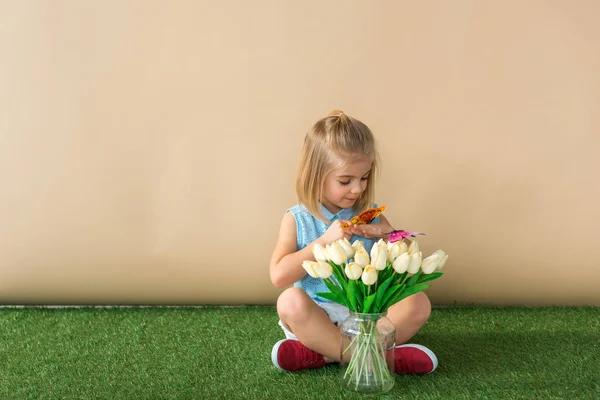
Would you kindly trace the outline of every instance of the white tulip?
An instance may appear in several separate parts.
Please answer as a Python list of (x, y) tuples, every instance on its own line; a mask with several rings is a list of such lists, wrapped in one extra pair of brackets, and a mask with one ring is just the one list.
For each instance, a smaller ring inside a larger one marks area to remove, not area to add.
[(407, 269), (408, 273), (413, 274), (417, 273), (420, 267), (422, 259), (422, 252), (418, 252), (413, 254), (412, 253), (409, 265)]
[(388, 242), (388, 261), (393, 262), (401, 253), (401, 248), (399, 244), (399, 242), (395, 242), (391, 243)]
[(433, 253), (433, 254), (437, 254), (439, 256), (440, 260), (439, 264), (436, 269), (438, 270), (442, 269), (448, 257), (448, 255), (442, 250), (438, 250)]
[(399, 243), (400, 250), (400, 254), (403, 254), (408, 252), (408, 247), (407, 243), (403, 240), (395, 243)]
[(419, 247), (416, 239), (411, 242), (411, 243), (408, 247), (408, 253), (412, 255), (418, 252), (419, 252)]
[[(382, 245), (386, 247), (386, 252), (387, 250), (387, 246), (383, 239), (380, 239), (379, 241), (372, 246), (370, 253), (371, 260), (375, 260), (376, 258), (376, 253)], [(387, 251), (386, 254), (387, 256)]]
[(318, 278), (319, 276), (317, 272), (316, 271), (316, 266), (318, 266), (318, 262), (307, 260), (302, 263), (302, 266), (310, 276), (314, 278)]
[(441, 260), (438, 254), (432, 254), (432, 255), (422, 260), (421, 267), (423, 274), (430, 274), (434, 272), (437, 268)]
[(352, 280), (356, 280), (362, 277), (362, 272), (363, 272), (362, 268), (359, 264), (355, 262), (351, 262), (346, 265), (345, 269), (345, 273), (348, 278)]
[(344, 239), (338, 240), (338, 242), (343, 249), (347, 257), (347, 259), (352, 258), (354, 255), (356, 250), (354, 249), (350, 243), (347, 238), (342, 238)]
[(352, 247), (356, 250), (354, 251), (358, 251), (360, 248), (365, 249), (364, 244), (365, 243), (357, 239), (352, 243)]
[(397, 273), (403, 273), (407, 271), (411, 257), (408, 253), (403, 253), (394, 260), (392, 265), (394, 269)]
[(445, 264), (448, 258), (448, 257), (447, 253), (440, 262), (437, 268), (437, 270), (441, 270)]
[(378, 275), (377, 270), (371, 265), (367, 265), (362, 274), (362, 280), (365, 285), (369, 286), (373, 284), (377, 281)]
[(440, 259), (444, 259), (442, 258), (447, 254), (442, 250), (438, 250), (433, 253), (433, 254), (437, 254), (440, 258)]
[(331, 244), (326, 246), (326, 250), (329, 260), (333, 261), (335, 264), (340, 265), (344, 264), (347, 260), (347, 256), (343, 249), (338, 242), (334, 242)]
[(318, 261), (327, 261), (327, 256), (326, 249), (321, 245), (317, 243), (316, 242), (313, 246), (313, 254), (317, 262)]
[(329, 278), (332, 274), (333, 270), (331, 265), (328, 262), (324, 261), (319, 261), (315, 267), (314, 268), (314, 269), (317, 274), (319, 278), (325, 279)]
[(387, 245), (382, 239), (372, 246), (374, 247), (371, 249), (371, 263), (377, 270), (381, 270), (385, 269), (386, 265), (387, 257), (387, 252), (388, 250)]
[(358, 264), (363, 268), (367, 266), (370, 262), (370, 260), (369, 256), (366, 251), (364, 247), (357, 250), (354, 256), (354, 261)]
[(379, 251), (377, 253), (376, 258), (371, 260), (372, 265), (379, 271), (379, 270), (383, 270), (386, 268), (387, 264), (387, 246), (384, 245), (379, 247)]

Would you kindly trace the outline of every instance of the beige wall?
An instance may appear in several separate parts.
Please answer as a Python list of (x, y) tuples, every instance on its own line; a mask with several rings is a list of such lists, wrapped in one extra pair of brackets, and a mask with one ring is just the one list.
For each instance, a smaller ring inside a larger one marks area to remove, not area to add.
[(378, 137), (383, 163), (376, 200), (389, 207), (388, 217), (397, 227), (427, 232), (420, 244), (426, 254), (440, 247), (451, 253), (446, 275), (428, 291), (435, 304), (600, 304), (600, 254), (597, 250), (600, 195), (598, 151), (600, 147), (600, 3), (595, 1), (294, 1), (14, 1), (0, 1), (0, 303), (182, 303), (273, 304), (280, 291), (269, 284), (268, 262), (284, 210), (295, 203), (294, 174), (304, 133), (315, 120), (338, 107), (368, 123)]

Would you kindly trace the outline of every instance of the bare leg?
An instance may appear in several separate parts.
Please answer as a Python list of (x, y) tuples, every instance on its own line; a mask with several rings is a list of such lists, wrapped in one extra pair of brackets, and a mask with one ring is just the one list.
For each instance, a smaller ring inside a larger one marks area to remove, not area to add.
[(422, 291), (406, 298), (390, 307), (387, 315), (396, 328), (396, 345), (405, 343), (417, 333), (424, 325), (429, 318), (431, 311), (431, 304), (427, 296)]
[(338, 328), (333, 324), (325, 311), (320, 307), (302, 290), (298, 288), (293, 287), (285, 290), (279, 297), (277, 303), (277, 309), (279, 317), (286, 328), (293, 332), (302, 344), (314, 351), (323, 355), (327, 362), (339, 361), (340, 357), (341, 337)]

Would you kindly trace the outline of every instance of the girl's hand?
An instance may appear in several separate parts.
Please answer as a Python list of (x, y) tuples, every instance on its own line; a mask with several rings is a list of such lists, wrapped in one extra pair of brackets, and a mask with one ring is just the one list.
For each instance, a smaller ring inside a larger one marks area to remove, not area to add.
[(332, 243), (340, 239), (346, 238), (349, 240), (353, 234), (351, 229), (343, 229), (341, 224), (348, 224), (352, 226), (356, 226), (357, 225), (350, 224), (349, 221), (343, 220), (336, 220), (330, 225), (326, 231), (321, 237), (322, 245), (327, 245)]
[(364, 237), (369, 239), (372, 238), (387, 238), (393, 229), (387, 224), (365, 224), (361, 225), (352, 225), (350, 231), (355, 235)]

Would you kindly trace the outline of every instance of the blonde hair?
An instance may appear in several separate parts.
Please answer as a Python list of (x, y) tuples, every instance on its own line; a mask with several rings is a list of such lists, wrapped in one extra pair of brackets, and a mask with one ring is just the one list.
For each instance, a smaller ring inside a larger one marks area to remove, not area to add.
[(369, 128), (363, 123), (339, 110), (333, 110), (328, 116), (317, 121), (306, 135), (297, 172), (296, 183), (296, 191), (299, 202), (314, 216), (325, 222), (329, 222), (323, 215), (320, 208), (326, 176), (334, 169), (343, 167), (356, 156), (366, 156), (371, 160), (372, 164), (371, 172), (368, 177), (368, 183), (366, 189), (357, 200), (354, 206), (355, 212), (360, 212), (372, 205), (374, 196), (374, 180), (378, 171), (379, 156), (376, 148), (374, 136)]

